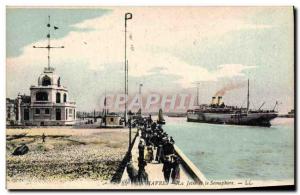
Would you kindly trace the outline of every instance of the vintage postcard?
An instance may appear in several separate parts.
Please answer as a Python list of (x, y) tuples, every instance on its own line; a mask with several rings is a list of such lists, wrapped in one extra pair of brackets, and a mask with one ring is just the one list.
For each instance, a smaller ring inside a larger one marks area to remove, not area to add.
[(262, 187), (273, 187), (295, 188), (295, 116), (294, 47), (294, 10), (293, 6), (271, 7), (70, 7), (21, 7), (7, 6), (6, 12), (6, 189), (64, 189), (159, 190), (163, 189), (174, 190), (240, 189)]

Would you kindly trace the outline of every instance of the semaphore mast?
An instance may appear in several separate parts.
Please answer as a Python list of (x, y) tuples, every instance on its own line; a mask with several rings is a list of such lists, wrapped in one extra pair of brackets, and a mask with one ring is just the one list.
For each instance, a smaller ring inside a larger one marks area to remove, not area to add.
[[(51, 68), (50, 61), (50, 50), (56, 48), (64, 48), (64, 46), (58, 46), (60, 47), (52, 46), (51, 45), (51, 38), (50, 31), (52, 26), (51, 25), (50, 20), (50, 16), (48, 16), (48, 21), (47, 25), (48, 29), (48, 33), (47, 36), (48, 42), (47, 46), (33, 46), (33, 48), (43, 49), (47, 49), (48, 51), (48, 62), (47, 71), (52, 71), (55, 69)], [(58, 28), (57, 26), (53, 26), (54, 30), (57, 30)]]
[(128, 110), (127, 106), (128, 90), (128, 68), (127, 51), (127, 20), (133, 19), (132, 18), (132, 13), (126, 13), (125, 16), (125, 57), (124, 55), (125, 59), (124, 61), (125, 69), (124, 67), (125, 71), (125, 84), (124, 88), (125, 94), (125, 108), (124, 113), (125, 127), (127, 124), (127, 108)]

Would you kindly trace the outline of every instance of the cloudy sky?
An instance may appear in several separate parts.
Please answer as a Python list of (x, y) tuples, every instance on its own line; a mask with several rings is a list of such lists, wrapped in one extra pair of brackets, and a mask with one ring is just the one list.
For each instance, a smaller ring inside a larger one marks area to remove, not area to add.
[(200, 103), (209, 103), (211, 98), (219, 89), (236, 83), (239, 87), (225, 93), (224, 100), (226, 104), (241, 106), (245, 106), (247, 88), (244, 84), (250, 78), (251, 108), (257, 108), (266, 100), (265, 108), (272, 108), (276, 100), (280, 102), (279, 111), (286, 112), (293, 108), (294, 90), (293, 11), (291, 7), (133, 7), (77, 8), (7, 8), (7, 67), (7, 97), (15, 98), (18, 92), (28, 94), (30, 85), (37, 85), (37, 78), (47, 64), (47, 52), (42, 49), (32, 49), (33, 45), (41, 46), (46, 45), (46, 41), (48, 14), (59, 29), (52, 33), (52, 44), (59, 46), (64, 45), (65, 49), (58, 49), (51, 51), (51, 65), (56, 68), (56, 73), (62, 77), (62, 84), (68, 88), (71, 98), (77, 102), (78, 109), (88, 111), (99, 107), (100, 99), (104, 92), (113, 93), (123, 92), (124, 81), (124, 13), (129, 12), (133, 13), (133, 19), (128, 22), (129, 94), (137, 93), (139, 83), (143, 83), (143, 93), (150, 93), (154, 91), (164, 94), (171, 94), (183, 92), (196, 94), (194, 82), (200, 82)]

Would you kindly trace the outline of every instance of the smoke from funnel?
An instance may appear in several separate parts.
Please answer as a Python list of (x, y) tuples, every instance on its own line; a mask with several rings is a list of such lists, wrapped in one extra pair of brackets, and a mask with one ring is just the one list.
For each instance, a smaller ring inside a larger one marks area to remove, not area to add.
[(236, 89), (244, 87), (246, 84), (247, 83), (230, 83), (228, 84), (218, 91), (216, 92), (215, 96), (223, 96), (227, 93), (226, 92)]

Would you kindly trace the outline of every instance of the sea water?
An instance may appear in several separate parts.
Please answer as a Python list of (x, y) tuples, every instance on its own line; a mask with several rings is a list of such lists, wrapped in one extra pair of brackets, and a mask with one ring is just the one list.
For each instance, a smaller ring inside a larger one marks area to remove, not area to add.
[(164, 128), (175, 140), (176, 144), (186, 155), (201, 171), (207, 179), (213, 180), (238, 179), (265, 180), (289, 180), (294, 178), (294, 119), (288, 118), (277, 118), (273, 120), (271, 128), (265, 127), (237, 126), (235, 125), (223, 125), (202, 123), (186, 122), (186, 118), (180, 118), (166, 117), (166, 124)]

